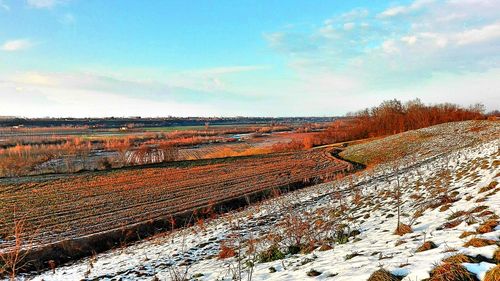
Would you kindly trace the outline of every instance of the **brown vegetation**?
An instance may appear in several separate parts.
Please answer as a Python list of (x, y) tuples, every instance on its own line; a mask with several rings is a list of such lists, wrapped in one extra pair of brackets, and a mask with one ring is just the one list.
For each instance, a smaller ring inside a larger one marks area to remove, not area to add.
[(470, 272), (463, 266), (461, 264), (444, 262), (433, 269), (430, 274), (431, 276), (429, 281), (452, 281), (450, 280), (459, 281), (475, 281), (477, 280), (474, 275)]
[(488, 220), (482, 224), (477, 228), (477, 232), (481, 234), (490, 232), (494, 231), (495, 227), (499, 224), (498, 221), (494, 220)]
[(348, 119), (335, 122), (332, 127), (316, 137), (314, 141), (315, 145), (320, 144), (341, 142), (360, 139), (390, 135), (448, 122), (470, 120), (484, 119), (483, 110), (483, 105), (477, 105), (466, 108), (450, 103), (431, 105), (424, 105), (419, 99), (413, 100), (403, 104), (401, 101), (395, 99), (382, 102), (379, 106), (363, 110), (348, 115)]
[(496, 266), (486, 272), (485, 276), (483, 280), (484, 281), (496, 281), (500, 280), (500, 266), (498, 263)]
[(465, 247), (481, 247), (485, 246), (494, 245), (496, 244), (496, 241), (487, 239), (479, 238), (472, 238), (472, 239), (465, 243), (464, 246)]
[(412, 226), (407, 225), (403, 223), (399, 223), (399, 225), (396, 230), (395, 233), (396, 235), (400, 235), (400, 236), (404, 235), (408, 233), (412, 233), (413, 231), (411, 227)]
[(384, 269), (380, 269), (371, 274), (367, 281), (399, 281), (400, 279), (388, 271)]
[(426, 241), (418, 248), (417, 248), (416, 252), (421, 252), (437, 248), (437, 245), (431, 241)]

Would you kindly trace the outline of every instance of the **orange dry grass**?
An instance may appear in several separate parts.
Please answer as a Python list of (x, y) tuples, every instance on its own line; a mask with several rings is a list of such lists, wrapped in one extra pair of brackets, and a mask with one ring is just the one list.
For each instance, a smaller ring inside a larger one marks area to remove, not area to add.
[(493, 260), (498, 264), (500, 264), (500, 248), (497, 248), (497, 249), (494, 254), (493, 256)]
[(465, 263), (474, 263), (475, 261), (474, 259), (466, 255), (462, 254), (458, 254), (454, 255), (444, 259), (443, 262), (448, 263), (458, 264)]
[(494, 231), (495, 227), (498, 225), (498, 221), (494, 220), (491, 220), (487, 221), (478, 227), (477, 232), (482, 234)]
[(465, 231), (458, 237), (460, 238), (464, 238), (469, 236), (472, 235), (476, 234), (476, 232)]
[(400, 223), (396, 230), (394, 234), (402, 236), (403, 235), (408, 233), (412, 233), (413, 232), (412, 228), (408, 225), (401, 223)]
[(431, 272), (431, 277), (427, 280), (432, 281), (473, 281), (477, 280), (473, 274), (468, 271), (465, 267), (459, 264), (455, 263), (446, 263), (446, 262), (434, 268)]
[(421, 252), (436, 248), (437, 248), (437, 245), (431, 241), (427, 241), (421, 245), (416, 251), (417, 252)]
[(463, 245), (465, 246), (463, 247), (471, 247), (469, 246), (476, 247), (480, 247), (492, 245), (496, 244), (496, 241), (487, 239), (477, 238), (473, 238)]
[(488, 271), (487, 272), (483, 280), (484, 281), (496, 281), (500, 280), (500, 265), (496, 264), (498, 265)]
[(399, 279), (393, 275), (388, 271), (384, 269), (380, 269), (376, 271), (375, 271), (368, 279), (367, 281), (399, 281)]

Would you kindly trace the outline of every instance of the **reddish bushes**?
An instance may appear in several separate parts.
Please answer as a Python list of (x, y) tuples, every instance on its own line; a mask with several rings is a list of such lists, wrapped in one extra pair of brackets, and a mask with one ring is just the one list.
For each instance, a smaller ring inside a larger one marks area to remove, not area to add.
[(480, 104), (466, 108), (453, 104), (448, 103), (432, 105), (425, 105), (418, 99), (410, 101), (404, 104), (400, 101), (395, 99), (382, 102), (379, 106), (359, 111), (355, 113), (348, 114), (349, 119), (343, 120), (339, 120), (331, 127), (313, 141), (317, 144), (333, 143), (400, 133), (405, 131), (417, 129), (448, 122), (480, 119), (484, 119), (483, 108)]

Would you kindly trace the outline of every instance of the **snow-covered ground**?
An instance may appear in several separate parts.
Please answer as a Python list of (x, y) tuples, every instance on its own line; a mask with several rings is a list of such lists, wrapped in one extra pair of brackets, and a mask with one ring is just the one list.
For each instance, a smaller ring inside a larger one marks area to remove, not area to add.
[[(430, 271), (445, 258), (458, 253), (484, 257), (480, 263), (464, 263), (467, 269), (482, 279), (486, 271), (496, 265), (483, 260), (491, 260), (498, 247), (500, 232), (499, 225), (491, 232), (459, 238), (466, 231), (475, 232), (482, 223), (491, 219), (498, 220), (500, 209), (500, 186), (480, 193), (480, 189), (500, 179), (500, 140), (493, 140), (458, 149), (439, 155), (427, 155), (381, 166), (334, 182), (322, 184), (287, 194), (237, 212), (191, 227), (76, 262), (36, 276), (23, 276), (26, 280), (173, 280), (175, 274), (186, 275), (189, 280), (240, 280), (248, 280), (251, 271), (251, 280), (303, 280), (313, 278), (320, 280), (366, 280), (374, 271), (383, 268), (407, 281), (421, 280), (429, 277)], [(267, 262), (259, 262), (257, 256), (274, 244), (285, 253), (290, 240), (301, 236), (305, 238), (318, 237), (311, 252), (292, 254), (287, 253), (283, 259)], [(401, 223), (410, 224), (413, 232), (400, 236), (394, 234), (397, 224), (397, 201), (394, 195), (399, 179), (401, 189)], [(497, 241), (497, 244), (481, 247), (463, 247), (472, 238), (483, 238)], [(218, 256), (222, 244), (240, 253), (240, 263), (235, 256), (221, 260)], [(332, 240), (325, 225), (331, 227), (333, 234), (339, 229), (350, 236), (347, 241)], [(438, 247), (422, 252), (416, 251), (426, 241), (432, 241)]]

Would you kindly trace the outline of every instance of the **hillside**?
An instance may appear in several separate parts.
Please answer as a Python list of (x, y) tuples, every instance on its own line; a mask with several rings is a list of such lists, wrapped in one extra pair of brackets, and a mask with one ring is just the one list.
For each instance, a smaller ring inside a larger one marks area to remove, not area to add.
[[(35, 276), (34, 280), (181, 280), (185, 277), (191, 280), (302, 280), (309, 278), (332, 280), (366, 280), (376, 271), (386, 278), (377, 280), (456, 280), (459, 273), (464, 280), (484, 280), (486, 272), (499, 264), (500, 229), (498, 222), (500, 211), (500, 159), (499, 122), (472, 121), (445, 124), (397, 135), (347, 148), (341, 155), (347, 159), (370, 164), (370, 169), (335, 181), (299, 190), (210, 221), (198, 222), (194, 226), (87, 259)], [(401, 223), (397, 236), (398, 200), (400, 204)]]

